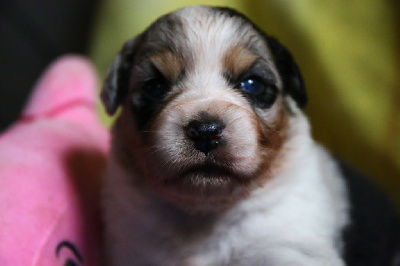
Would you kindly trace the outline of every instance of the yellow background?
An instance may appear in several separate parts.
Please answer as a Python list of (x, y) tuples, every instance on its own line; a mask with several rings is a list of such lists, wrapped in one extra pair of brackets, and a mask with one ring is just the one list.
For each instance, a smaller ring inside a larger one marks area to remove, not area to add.
[[(310, 118), (314, 137), (321, 142), (335, 154), (367, 173), (386, 189), (400, 207), (400, 74), (399, 55), (400, 9), (398, 1), (370, 0), (342, 0), (332, 1), (310, 0), (261, 0), (257, 1), (235, 0), (205, 1), (131, 0), (105, 0), (100, 10), (92, 43), (91, 55), (103, 79), (107, 67), (124, 42), (142, 31), (159, 16), (186, 5), (203, 4), (233, 7), (244, 13), (270, 35), (274, 35), (291, 50), (301, 69), (308, 89), (309, 103), (306, 111)], [(107, 124), (111, 122), (99, 106), (102, 117)]]

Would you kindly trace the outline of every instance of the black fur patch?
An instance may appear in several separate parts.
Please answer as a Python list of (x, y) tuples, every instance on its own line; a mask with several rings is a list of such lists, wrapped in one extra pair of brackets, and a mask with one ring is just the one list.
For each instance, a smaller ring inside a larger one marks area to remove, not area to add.
[(308, 101), (305, 85), (300, 71), (292, 56), (290, 52), (274, 38), (266, 35), (266, 39), (268, 40), (269, 47), (275, 59), (275, 63), (282, 78), (283, 84), (284, 92), (290, 95), (297, 103), (300, 108), (304, 108)]
[(347, 184), (349, 193), (350, 207), (350, 224), (343, 232), (343, 239), (345, 244), (344, 251), (344, 258), (347, 266), (388, 266), (393, 265), (396, 253), (400, 252), (400, 224), (398, 214), (390, 201), (373, 183), (358, 172), (342, 163), (340, 163), (340, 168)]
[[(131, 104), (133, 113), (135, 114), (136, 125), (138, 129), (143, 129), (151, 120), (155, 115), (164, 105), (165, 96), (169, 91), (172, 85), (172, 81), (165, 78), (161, 73), (153, 64), (147, 62), (141, 66), (142, 70), (139, 72), (145, 73), (147, 76), (141, 76), (134, 72), (132, 81), (133, 91), (132, 97), (137, 98)], [(162, 87), (159, 93), (155, 93), (150, 90), (152, 90), (151, 86), (158, 85)]]

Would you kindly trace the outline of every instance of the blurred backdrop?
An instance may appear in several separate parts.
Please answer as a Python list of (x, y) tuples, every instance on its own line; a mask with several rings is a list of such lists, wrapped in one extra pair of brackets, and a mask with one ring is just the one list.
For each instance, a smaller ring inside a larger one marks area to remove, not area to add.
[[(73, 0), (65, 1), (43, 0), (20, 0), (6, 1), (0, 12), (1, 49), (0, 54), (0, 122), (3, 130), (16, 118), (35, 80), (46, 64), (57, 56), (70, 52), (88, 54), (95, 63), (101, 78), (104, 78), (107, 67), (124, 42), (139, 33), (159, 16), (186, 5), (205, 4), (233, 7), (244, 13), (269, 34), (274, 35), (291, 50), (301, 69), (308, 89), (309, 101), (306, 111), (310, 118), (314, 137), (337, 155), (370, 175), (391, 195), (400, 207), (400, 37), (400, 5), (398, 0), (351, 0), (345, 1), (293, 0), (233, 0), (193, 1), (169, 0)], [(106, 124), (112, 123), (99, 104), (99, 113)]]

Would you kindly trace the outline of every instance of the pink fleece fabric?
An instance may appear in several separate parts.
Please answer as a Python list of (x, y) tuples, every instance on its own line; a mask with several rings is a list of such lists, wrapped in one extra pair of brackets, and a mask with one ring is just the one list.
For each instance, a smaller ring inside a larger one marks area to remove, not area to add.
[(97, 88), (97, 76), (90, 62), (82, 57), (70, 55), (60, 58), (49, 67), (37, 84), (20, 120), (0, 136), (0, 265), (53, 265), (65, 265), (68, 260), (79, 265), (99, 265), (101, 261), (101, 247), (99, 209), (99, 195), (101, 176), (108, 152), (109, 134), (105, 127), (99, 122), (96, 114)]

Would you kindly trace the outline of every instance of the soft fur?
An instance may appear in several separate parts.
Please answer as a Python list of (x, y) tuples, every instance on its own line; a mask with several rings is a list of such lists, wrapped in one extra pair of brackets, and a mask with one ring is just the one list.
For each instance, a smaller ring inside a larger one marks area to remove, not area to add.
[[(302, 110), (308, 100), (300, 72), (291, 55), (277, 40), (265, 34), (241, 14), (231, 9), (197, 6), (182, 9), (162, 17), (141, 34), (126, 43), (110, 68), (101, 96), (108, 112), (112, 115), (121, 104), (122, 111), (113, 128), (113, 147), (104, 187), (107, 262), (111, 265), (302, 265), (395, 265), (396, 247), (398, 253), (397, 217), (391, 208), (374, 208), (385, 212), (377, 218), (367, 206), (389, 206), (381, 195), (370, 201), (356, 195), (369, 194), (363, 181), (355, 182), (344, 176), (351, 172), (312, 140), (308, 121)], [(357, 212), (354, 202), (364, 205), (365, 216)]]

